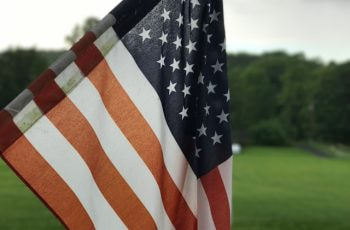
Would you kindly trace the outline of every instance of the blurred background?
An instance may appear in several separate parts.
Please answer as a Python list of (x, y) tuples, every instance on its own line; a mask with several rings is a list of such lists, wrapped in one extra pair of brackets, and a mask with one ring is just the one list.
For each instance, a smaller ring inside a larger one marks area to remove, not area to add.
[[(228, 72), (231, 95), (231, 122), (233, 138), (234, 166), (233, 229), (255, 230), (324, 229), (350, 229), (350, 32), (348, 24), (350, 20), (350, 1), (342, 0), (224, 0), (228, 58)], [(56, 2), (37, 0), (28, 1), (12, 0), (3, 5), (0, 10), (0, 24), (2, 31), (0, 38), (0, 108), (5, 106), (99, 19), (121, 1), (110, 0), (100, 1), (63, 0)], [(4, 164), (0, 161), (0, 229), (62, 229), (61, 225), (43, 205)]]

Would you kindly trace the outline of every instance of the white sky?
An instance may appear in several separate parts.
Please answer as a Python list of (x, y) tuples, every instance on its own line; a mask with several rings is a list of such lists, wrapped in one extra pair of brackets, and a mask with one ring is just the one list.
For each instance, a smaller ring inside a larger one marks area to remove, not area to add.
[[(349, 28), (350, 16), (350, 1), (345, 0), (224, 0), (228, 51), (232, 52), (245, 51), (256, 53), (279, 49), (283, 49), (293, 53), (302, 51), (306, 53), (308, 57), (320, 57), (326, 61), (333, 60), (341, 61), (350, 60), (350, 32)], [(4, 0), (0, 9), (0, 26), (1, 30), (0, 43), (0, 50), (10, 47), (17, 47), (60, 48), (65, 47), (64, 37), (71, 32), (74, 25), (81, 23), (89, 16), (95, 16), (101, 18), (120, 2), (120, 0), (62, 0), (58, 1), (42, 0)]]

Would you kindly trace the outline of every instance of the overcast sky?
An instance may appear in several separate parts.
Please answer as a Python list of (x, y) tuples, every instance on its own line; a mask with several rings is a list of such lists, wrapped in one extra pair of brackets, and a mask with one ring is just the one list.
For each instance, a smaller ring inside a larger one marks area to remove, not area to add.
[[(224, 0), (228, 50), (232, 52), (243, 51), (258, 53), (279, 49), (283, 49), (293, 53), (303, 51), (309, 57), (319, 57), (326, 61), (333, 60), (339, 61), (350, 60), (350, 0)], [(4, 0), (0, 10), (0, 26), (1, 30), (0, 43), (0, 51), (8, 47), (17, 47), (60, 48), (65, 46), (64, 37), (71, 32), (72, 28), (75, 24), (80, 23), (89, 16), (96, 16), (101, 18), (115, 6), (121, 0), (61, 0), (57, 1), (41, 0)]]

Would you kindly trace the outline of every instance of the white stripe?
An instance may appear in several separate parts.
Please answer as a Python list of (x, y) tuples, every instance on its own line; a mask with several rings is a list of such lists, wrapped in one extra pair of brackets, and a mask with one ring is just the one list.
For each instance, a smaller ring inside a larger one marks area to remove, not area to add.
[(164, 209), (159, 188), (157, 183), (152, 174), (148, 168), (111, 117), (106, 109), (100, 96), (97, 90), (90, 81), (86, 78), (76, 88), (69, 96), (69, 97), (88, 121), (94, 130), (104, 150), (111, 161), (144, 205), (151, 215), (156, 223), (159, 229), (172, 229), (174, 228), (169, 218)]
[[(223, 181), (228, 198), (230, 207), (230, 217), (232, 213), (232, 162), (233, 157), (230, 157), (230, 158), (221, 164), (218, 168)], [(231, 219), (232, 221), (232, 216)]]
[(208, 199), (201, 181), (199, 179), (198, 182), (198, 229), (203, 230), (211, 230), (216, 229), (213, 219)]
[(51, 166), (67, 184), (72, 190), (78, 198), (90, 217), (96, 229), (126, 229), (126, 227), (105, 199), (98, 188), (88, 167), (78, 153), (55, 127), (46, 116), (44, 116), (34, 124), (33, 127), (24, 134), (29, 141), (40, 154)]
[[(160, 142), (164, 156), (165, 165), (178, 188), (195, 216), (197, 212), (197, 179), (194, 173), (190, 167), (188, 167), (189, 164), (173, 136), (168, 126), (163, 112), (162, 105), (158, 96), (154, 89), (138, 67), (133, 58), (127, 50), (122, 42), (118, 41), (117, 43), (105, 58), (115, 76), (150, 126)], [(190, 168), (187, 174), (187, 168)]]

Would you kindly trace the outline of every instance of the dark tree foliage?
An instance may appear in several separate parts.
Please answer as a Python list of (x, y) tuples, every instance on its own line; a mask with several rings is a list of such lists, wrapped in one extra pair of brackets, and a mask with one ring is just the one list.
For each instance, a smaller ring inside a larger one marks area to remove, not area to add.
[(331, 64), (327, 65), (317, 60), (307, 60), (302, 54), (290, 55), (283, 52), (266, 53), (260, 56), (245, 54), (230, 55), (228, 59), (229, 63), (228, 70), (231, 94), (231, 120), (233, 136), (233, 141), (245, 144), (255, 144), (278, 145), (302, 141), (315, 140), (344, 143), (350, 144), (350, 63), (340, 64)]
[(0, 55), (0, 90), (1, 94), (0, 101), (0, 107), (2, 108), (5, 106), (24, 89), (32, 81), (46, 68), (48, 64), (47, 60), (33, 49), (29, 50), (18, 49), (16, 50), (9, 50), (1, 54)]
[(20, 49), (12, 50), (13, 49), (0, 53), (0, 107), (3, 108), (13, 99), (20, 93), (35, 79), (47, 68), (50, 62), (58, 57), (62, 52), (55, 52), (43, 51), (39, 52), (34, 49), (24, 50), (26, 49)]
[(317, 125), (317, 132), (319, 137), (325, 141), (334, 142), (339, 142), (347, 144), (350, 144), (350, 62), (339, 65), (334, 64), (322, 71), (321, 78), (314, 97), (315, 105), (315, 117)]

